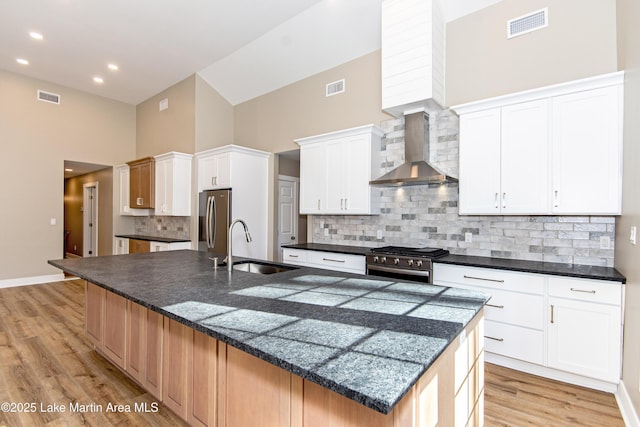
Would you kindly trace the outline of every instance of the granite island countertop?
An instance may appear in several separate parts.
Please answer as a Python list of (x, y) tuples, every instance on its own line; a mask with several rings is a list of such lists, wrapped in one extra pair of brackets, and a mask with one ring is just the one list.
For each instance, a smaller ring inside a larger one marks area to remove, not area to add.
[(222, 269), (214, 271), (206, 253), (189, 250), (48, 261), (53, 265), (266, 361), (385, 414), (390, 411), (480, 310), (488, 299), (487, 295), (471, 291), (390, 279), (309, 268), (298, 268), (271, 275), (265, 275)]
[(128, 234), (116, 234), (115, 237), (122, 238), (134, 239), (146, 241), (151, 241), (167, 243), (173, 243), (190, 242), (190, 239), (178, 238), (173, 238), (153, 236), (144, 235)]

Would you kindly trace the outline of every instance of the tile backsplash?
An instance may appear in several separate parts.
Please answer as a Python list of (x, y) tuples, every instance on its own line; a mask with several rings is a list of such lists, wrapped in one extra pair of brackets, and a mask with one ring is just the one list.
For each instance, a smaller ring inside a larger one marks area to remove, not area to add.
[(156, 216), (151, 216), (147, 217), (135, 217), (135, 233), (141, 235), (168, 238), (189, 239), (190, 217)]
[[(604, 216), (458, 216), (458, 183), (440, 185), (375, 188), (381, 195), (380, 214), (368, 216), (313, 216), (313, 242), (374, 247), (393, 245), (442, 247), (456, 254), (613, 267), (614, 257), (615, 217)], [(453, 177), (458, 175), (458, 117), (450, 111), (443, 111), (436, 116), (430, 115), (430, 160)], [(378, 177), (403, 162), (404, 142), (404, 120), (400, 118), (386, 121), (380, 125), (386, 131), (382, 143), (382, 161)], [(609, 241), (609, 249), (601, 249)], [(382, 239), (376, 238), (380, 231)]]

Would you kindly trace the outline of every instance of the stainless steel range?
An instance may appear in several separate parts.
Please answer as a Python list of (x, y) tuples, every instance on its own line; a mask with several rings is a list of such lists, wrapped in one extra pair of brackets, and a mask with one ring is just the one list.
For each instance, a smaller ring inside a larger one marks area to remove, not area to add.
[(437, 248), (418, 248), (395, 246), (386, 246), (372, 249), (370, 253), (366, 255), (366, 264), (367, 274), (407, 280), (420, 281), (428, 283), (433, 283), (432, 270), (432, 259), (441, 257), (450, 254), (448, 250)]

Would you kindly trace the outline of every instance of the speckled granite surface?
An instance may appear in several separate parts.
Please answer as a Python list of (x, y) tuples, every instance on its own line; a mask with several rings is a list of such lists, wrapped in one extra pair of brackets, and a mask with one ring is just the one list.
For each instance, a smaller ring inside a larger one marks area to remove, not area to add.
[(190, 239), (184, 239), (172, 238), (153, 236), (141, 235), (137, 235), (115, 235), (115, 237), (124, 238), (135, 239), (147, 241), (153, 241), (167, 243), (190, 242)]
[[(558, 263), (522, 260), (460, 255), (452, 254), (441, 258), (434, 259), (434, 262), (450, 264), (501, 269), (533, 273), (555, 275), (580, 278), (603, 280), (626, 283), (626, 278), (614, 268), (584, 265), (575, 265)], [(337, 245), (313, 243), (303, 243), (305, 244), (286, 245), (282, 247), (359, 255), (366, 255), (372, 248), (343, 245)]]
[(235, 271), (229, 274), (226, 269), (213, 270), (206, 254), (195, 251), (182, 250), (163, 252), (48, 261), (53, 265), (87, 280), (282, 368), (383, 413), (388, 413), (484, 305), (488, 296), (480, 293), (451, 288), (307, 268), (301, 268), (271, 275), (264, 275)]

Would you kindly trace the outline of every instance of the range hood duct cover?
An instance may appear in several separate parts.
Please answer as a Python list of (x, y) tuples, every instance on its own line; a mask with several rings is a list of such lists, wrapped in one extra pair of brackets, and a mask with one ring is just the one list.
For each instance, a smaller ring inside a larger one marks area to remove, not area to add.
[(415, 185), (438, 184), (449, 182), (458, 182), (458, 180), (441, 171), (429, 163), (429, 127), (428, 116), (424, 111), (405, 115), (405, 162), (401, 165), (377, 179), (370, 181), (370, 185), (381, 186), (402, 186)]

